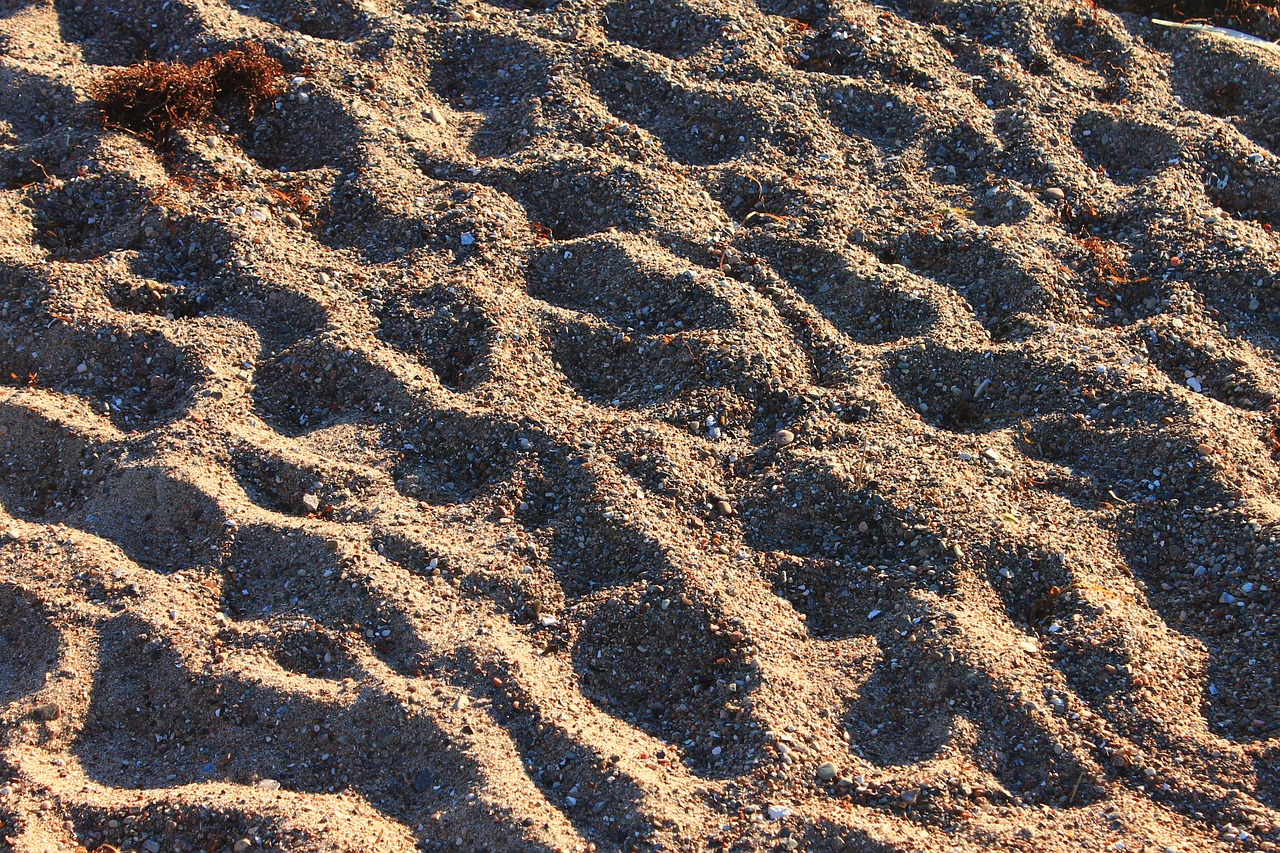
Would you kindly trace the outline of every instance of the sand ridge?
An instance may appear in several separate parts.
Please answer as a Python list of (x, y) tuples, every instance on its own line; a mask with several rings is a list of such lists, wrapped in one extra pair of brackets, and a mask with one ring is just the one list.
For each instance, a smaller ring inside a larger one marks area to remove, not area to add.
[[(1280, 703), (1276, 698), (1277, 471), (1280, 172), (1277, 56), (1207, 35), (1160, 29), (1138, 15), (1069, 2), (524, 1), (224, 0), (13, 0), (0, 16), (0, 850), (70, 850), (1273, 850), (1280, 841)], [(161, 146), (104, 125), (88, 95), (109, 70), (150, 59), (188, 62), (253, 41), (285, 65), (285, 93), (250, 116), (233, 105)]]

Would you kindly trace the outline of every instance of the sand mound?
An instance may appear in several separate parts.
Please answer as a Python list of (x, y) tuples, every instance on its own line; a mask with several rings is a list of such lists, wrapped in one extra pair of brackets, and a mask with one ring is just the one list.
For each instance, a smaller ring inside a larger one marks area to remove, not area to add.
[[(1280, 703), (1276, 680), (1280, 425), (1280, 58), (1260, 50), (1070, 1), (687, 0), (236, 0), (5, 0), (0, 18), (0, 850), (312, 850), (1275, 850), (1280, 843)], [(164, 140), (106, 127), (89, 94), (114, 69), (145, 61), (190, 63), (258, 42), (285, 67), (284, 92), (251, 112), (227, 101)]]

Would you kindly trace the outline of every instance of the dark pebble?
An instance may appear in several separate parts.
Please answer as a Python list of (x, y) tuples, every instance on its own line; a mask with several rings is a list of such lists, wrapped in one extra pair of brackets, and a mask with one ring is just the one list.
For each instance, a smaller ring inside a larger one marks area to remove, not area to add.
[(415, 792), (423, 794), (438, 784), (438, 777), (431, 771), (427, 769), (423, 769), (415, 773), (412, 780), (412, 786)]

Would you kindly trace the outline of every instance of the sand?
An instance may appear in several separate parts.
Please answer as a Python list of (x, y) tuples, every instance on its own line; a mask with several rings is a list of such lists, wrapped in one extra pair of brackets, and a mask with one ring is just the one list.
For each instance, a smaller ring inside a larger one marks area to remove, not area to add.
[[(1280, 56), (1211, 35), (1158, 27), (1140, 13), (1066, 1), (667, 0), (491, 3), (467, 0), (4, 0), (0, 19), (0, 851), (148, 851), (1176, 851), (1280, 849), (1280, 696), (1277, 667), (1280, 501)], [(282, 94), (250, 113), (242, 103), (158, 142), (106, 126), (89, 94), (113, 69), (149, 60), (189, 62), (255, 41), (285, 65)], [(1216, 22), (1280, 38), (1274, 13), (1257, 6)]]

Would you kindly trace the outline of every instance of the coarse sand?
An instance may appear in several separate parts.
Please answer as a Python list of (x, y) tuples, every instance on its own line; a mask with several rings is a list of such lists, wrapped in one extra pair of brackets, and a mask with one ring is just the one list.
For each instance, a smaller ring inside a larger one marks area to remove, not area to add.
[[(1151, 19), (1213, 10), (1057, 0), (224, 0), (0, 0), (0, 851), (233, 851), (1175, 851), (1280, 850), (1280, 178), (1280, 55), (1213, 35), (1152, 25)], [(104, 116), (92, 96), (123, 70), (148, 61), (196, 69), (183, 97), (215, 98), (157, 120), (145, 98)], [(208, 76), (222, 55), (270, 57), (284, 69), (256, 105)], [(1275, 8), (1236, 1), (1212, 22), (1280, 39)]]

